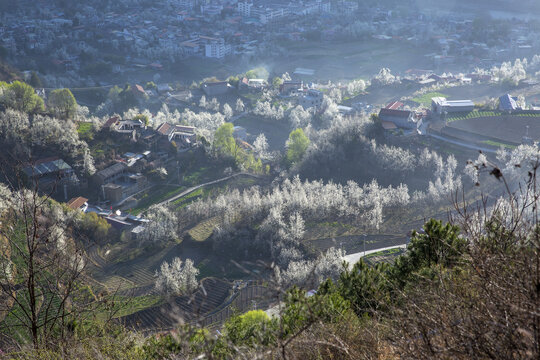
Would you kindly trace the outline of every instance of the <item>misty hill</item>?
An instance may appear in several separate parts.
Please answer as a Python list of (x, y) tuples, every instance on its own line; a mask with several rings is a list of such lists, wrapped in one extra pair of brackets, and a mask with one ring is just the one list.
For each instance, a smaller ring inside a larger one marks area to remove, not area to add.
[(10, 82), (16, 80), (20, 80), (20, 75), (19, 75), (17, 70), (8, 64), (0, 60), (0, 81)]

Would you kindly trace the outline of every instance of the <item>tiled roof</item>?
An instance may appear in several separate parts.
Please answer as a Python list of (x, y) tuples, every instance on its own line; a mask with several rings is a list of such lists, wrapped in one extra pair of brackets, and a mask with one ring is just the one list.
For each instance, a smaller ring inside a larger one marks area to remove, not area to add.
[(411, 116), (411, 111), (399, 110), (395, 110), (383, 108), (383, 109), (380, 110), (379, 115), (380, 116), (388, 116), (402, 118), (409, 118), (410, 114)]
[(390, 103), (384, 108), (394, 110), (398, 110), (404, 106), (404, 104), (400, 102), (396, 101)]
[(67, 206), (72, 209), (74, 210), (78, 209), (86, 203), (89, 200), (83, 197), (75, 197), (77, 198), (73, 198), (67, 202)]
[(158, 127), (156, 131), (160, 134), (163, 135), (169, 135), (173, 128), (173, 125), (172, 125), (168, 123), (163, 123)]
[(117, 174), (122, 172), (127, 166), (126, 164), (119, 162), (111, 166), (96, 173), (97, 176), (103, 179), (106, 179)]
[(109, 128), (121, 119), (117, 116), (112, 116), (114, 117), (111, 117), (104, 123), (102, 127), (105, 128)]
[(180, 125), (175, 125), (174, 130), (174, 131), (178, 132), (182, 132), (192, 134), (196, 133), (195, 132), (195, 127), (189, 126)]

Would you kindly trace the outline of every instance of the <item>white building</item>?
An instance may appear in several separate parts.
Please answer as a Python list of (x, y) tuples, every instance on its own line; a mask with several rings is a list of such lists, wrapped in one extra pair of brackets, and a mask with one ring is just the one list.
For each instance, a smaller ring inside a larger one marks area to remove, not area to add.
[(211, 58), (215, 58), (220, 59), (231, 53), (231, 46), (225, 44), (224, 38), (214, 38), (200, 36), (200, 42), (204, 44), (205, 48), (205, 57)]
[(169, 0), (169, 2), (171, 5), (175, 5), (184, 8), (189, 8), (189, 9), (193, 8), (194, 4), (194, 0)]
[(253, 5), (253, 3), (249, 1), (239, 1), (237, 5), (237, 9), (240, 14), (245, 17), (250, 17), (251, 15), (251, 9)]
[(285, 17), (289, 15), (289, 11), (281, 7), (273, 8), (261, 6), (261, 7), (251, 9), (251, 16), (259, 19), (261, 24), (266, 24), (270, 22), (275, 21), (281, 18)]
[(432, 100), (432, 111), (438, 114), (458, 112), (469, 112), (474, 110), (475, 104), (470, 100), (461, 100), (449, 101), (443, 97), (433, 97)]
[(201, 14), (208, 16), (219, 16), (221, 13), (223, 9), (223, 6), (221, 5), (207, 4), (209, 5), (201, 5)]
[(317, 2), (319, 6), (319, 11), (322, 12), (330, 12), (331, 10), (331, 5), (330, 1), (325, 1), (317, 0)]
[(318, 90), (311, 89), (309, 90), (308, 90), (306, 95), (305, 95), (299, 100), (299, 104), (306, 110), (310, 108), (314, 108), (318, 110), (321, 108), (323, 100), (323, 94), (322, 92)]

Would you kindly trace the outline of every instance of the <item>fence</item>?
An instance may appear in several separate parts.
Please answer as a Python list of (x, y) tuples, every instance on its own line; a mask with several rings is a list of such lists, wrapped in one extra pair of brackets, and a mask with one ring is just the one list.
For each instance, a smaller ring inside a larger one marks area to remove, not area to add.
[(223, 323), (233, 315), (251, 310), (267, 308), (272, 301), (272, 295), (270, 289), (262, 284), (262, 282), (257, 282), (255, 283), (251, 283), (237, 291), (229, 300), (224, 307), (205, 316), (204, 318), (192, 321), (192, 324), (198, 324), (205, 327), (212, 327)]

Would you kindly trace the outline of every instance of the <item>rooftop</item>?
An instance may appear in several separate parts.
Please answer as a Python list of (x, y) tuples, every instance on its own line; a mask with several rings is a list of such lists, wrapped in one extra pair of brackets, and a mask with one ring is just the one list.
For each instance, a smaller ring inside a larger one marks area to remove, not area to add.
[(166, 122), (166, 123), (161, 124), (156, 130), (159, 134), (164, 135), (168, 135), (173, 127), (173, 125)]
[(67, 206), (72, 209), (75, 210), (76, 210), (82, 207), (88, 200), (87, 198), (81, 197), (71, 198), (67, 203)]
[(470, 100), (454, 100), (452, 101), (446, 101), (445, 100), (444, 105), (450, 107), (471, 106), (474, 106), (474, 102)]
[(95, 174), (102, 179), (106, 179), (117, 174), (122, 172), (123, 170), (127, 168), (127, 165), (123, 163), (119, 162), (118, 162), (113, 165), (107, 168), (100, 171)]
[(499, 98), (500, 108), (502, 110), (513, 110), (517, 109), (518, 106), (516, 100), (509, 94), (505, 94)]
[(61, 159), (52, 157), (54, 158), (50, 158), (42, 159), (37, 161), (32, 165), (27, 166), (23, 170), (25, 174), (32, 177), (39, 176), (43, 176), (49, 174), (53, 174), (65, 170), (72, 170), (71, 166), (66, 163)]
[(398, 110), (402, 108), (403, 108), (404, 104), (403, 103), (398, 101), (395, 101), (390, 103), (384, 108), (394, 110)]
[(402, 118), (409, 118), (411, 114), (411, 111), (403, 110), (395, 110), (384, 108), (380, 110), (379, 115), (380, 116), (388, 116)]

